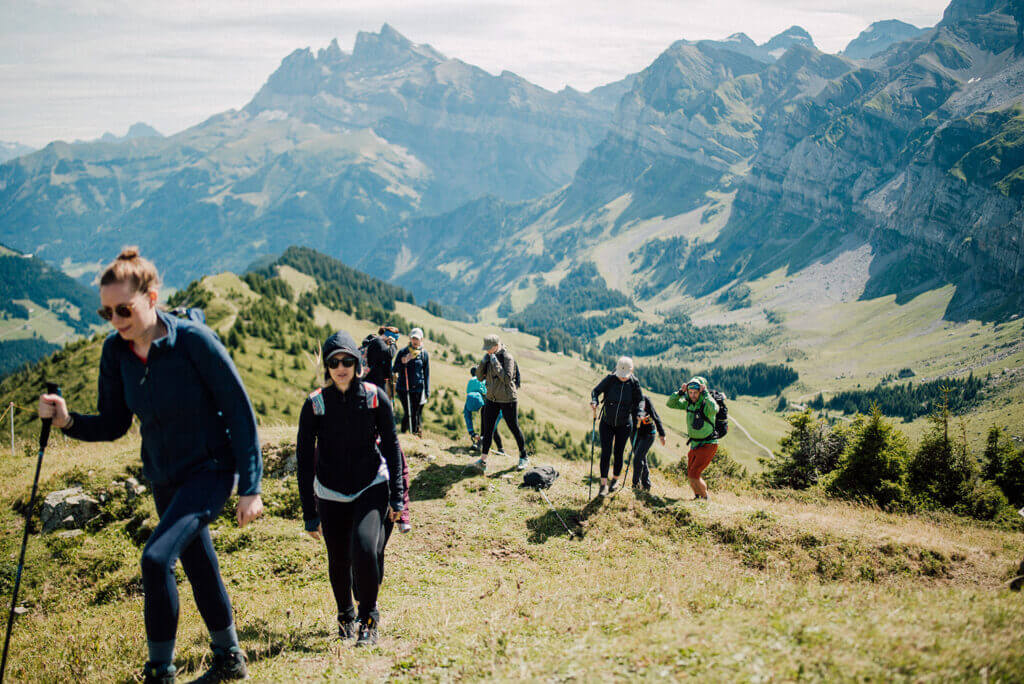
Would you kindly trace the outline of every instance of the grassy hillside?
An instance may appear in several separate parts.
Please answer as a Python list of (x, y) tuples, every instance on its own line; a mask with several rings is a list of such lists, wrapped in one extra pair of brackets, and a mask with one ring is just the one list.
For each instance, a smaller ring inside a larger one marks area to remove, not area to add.
[[(390, 545), (381, 600), (382, 638), (378, 648), (360, 650), (337, 643), (323, 547), (301, 533), (294, 476), (265, 479), (268, 516), (242, 531), (223, 516), (213, 530), (254, 681), (573, 678), (578, 679), (644, 678), (865, 680), (976, 679), (1014, 681), (1024, 677), (1024, 658), (1017, 647), (1024, 624), (1024, 602), (1002, 588), (1024, 551), (1021, 536), (948, 518), (898, 516), (852, 505), (764, 494), (736, 484), (727, 492), (718, 481), (711, 504), (695, 505), (672, 475), (655, 472), (655, 496), (636, 498), (629, 490), (602, 503), (587, 502), (586, 462), (542, 456), (563, 473), (549, 495), (574, 534), (570, 537), (538, 494), (518, 489), (512, 459), (493, 458), (498, 471), (482, 478), (465, 469), (470, 457), (465, 448), (429, 428), (424, 439), (402, 438), (412, 469), (413, 533), (396, 536)], [(144, 658), (136, 531), (155, 522), (151, 502), (146, 496), (126, 519), (70, 540), (48, 535), (31, 538), (22, 597), (27, 613), (18, 619), (12, 646), (12, 681), (131, 681)], [(96, 487), (122, 477), (137, 463), (137, 440), (129, 437), (114, 445), (77, 445), (58, 438), (44, 463), (44, 492), (78, 480)], [(21, 521), (8, 504), (26, 493), (34, 459), (0, 460), (4, 558), (13, 557)], [(202, 670), (207, 656), (203, 626), (184, 584), (178, 662), (186, 677)], [(288, 443), (292, 428), (262, 428), (261, 437), (271, 443)], [(5, 561), (4, 587), (10, 588), (11, 561)]]
[(0, 378), (23, 364), (36, 361), (54, 350), (54, 345), (60, 346), (94, 330), (101, 321), (94, 313), (100, 302), (95, 291), (72, 279), (59, 270), (40, 260), (20, 253), (0, 245)]
[[(446, 321), (404, 301), (376, 314), (426, 328), (434, 395), (426, 412), (425, 438), (401, 437), (412, 470), (413, 534), (397, 536), (390, 546), (381, 606), (383, 639), (377, 648), (361, 651), (336, 643), (323, 548), (301, 533), (295, 477), (275, 474), (293, 446), (297, 411), (314, 378), (307, 357), (319, 328), (346, 328), (358, 339), (380, 323), (355, 317), (370, 301), (349, 302), (353, 313), (311, 303), (324, 282), (291, 266), (280, 270), (281, 284), (228, 274), (207, 278), (181, 295), (201, 300), (212, 324), (227, 342), (258, 410), (268, 474), (264, 484), (267, 516), (242, 531), (224, 515), (213, 530), (255, 682), (321, 679), (582, 679), (696, 677), (707, 680), (1021, 679), (1024, 661), (1016, 646), (1024, 626), (1024, 603), (1003, 589), (1024, 552), (1020, 534), (942, 514), (902, 515), (821, 498), (821, 494), (762, 490), (747, 480), (728, 479), (713, 465), (711, 504), (695, 505), (676, 466), (683, 451), (680, 415), (664, 410), (670, 431), (669, 448), (656, 447), (653, 497), (624, 492), (602, 503), (588, 500), (588, 452), (581, 443), (590, 427), (588, 392), (601, 375), (579, 358), (537, 350), (537, 338), (521, 333), (502, 333), (523, 367), (523, 419), (537, 462), (555, 465), (563, 474), (549, 494), (571, 537), (537, 493), (519, 489), (512, 457), (493, 456), (495, 471), (482, 478), (465, 467), (472, 459), (461, 423), (462, 391), (487, 325)], [(12, 645), (11, 678), (18, 681), (132, 681), (144, 659), (138, 557), (155, 515), (149, 495), (129, 502), (116, 482), (138, 471), (138, 435), (133, 431), (114, 444), (87, 445), (55, 436), (43, 466), (42, 494), (77, 482), (108, 497), (101, 520), (81, 536), (33, 535), (29, 547), (22, 605)], [(100, 336), (71, 345), (30, 371), (0, 383), (0, 400), (31, 406), (44, 378), (59, 378), (73, 407), (93, 404)], [(15, 457), (0, 455), (0, 584), (10, 592), (24, 504), (31, 481), (37, 421), (21, 413)], [(723, 447), (752, 471), (763, 452), (755, 441), (775, 450), (786, 425), (763, 399), (732, 401), (732, 413), (753, 439), (734, 428)], [(202, 624), (184, 586), (178, 662), (186, 677), (204, 669), (207, 652)], [(278, 332), (299, 344), (278, 344)]]

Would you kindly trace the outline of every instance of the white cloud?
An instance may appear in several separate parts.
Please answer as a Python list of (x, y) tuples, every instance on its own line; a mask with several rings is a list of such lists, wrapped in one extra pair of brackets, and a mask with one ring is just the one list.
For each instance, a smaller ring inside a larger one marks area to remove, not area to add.
[(287, 54), (300, 47), (321, 48), (337, 36), (344, 50), (351, 50), (358, 30), (376, 31), (386, 21), (410, 38), (494, 73), (507, 69), (554, 91), (567, 84), (584, 91), (644, 68), (675, 39), (718, 38), (743, 30), (759, 43), (794, 24), (806, 27), (823, 50), (836, 52), (874, 20), (895, 18), (926, 26), (939, 21), (945, 4), (942, 0), (842, 1), (824, 5), (818, 0), (722, 0), (714, 5), (693, 0), (635, 0), (631, 2), (535, 0), (470, 1), (466, 0), (312, 0), (295, 5), (284, 0), (231, 0), (168, 2), (152, 0), (38, 0), (26, 3), (0, 3), (0, 138), (40, 146), (53, 139), (93, 138), (108, 130), (122, 134), (132, 122), (142, 120), (169, 134), (226, 109), (243, 106)]

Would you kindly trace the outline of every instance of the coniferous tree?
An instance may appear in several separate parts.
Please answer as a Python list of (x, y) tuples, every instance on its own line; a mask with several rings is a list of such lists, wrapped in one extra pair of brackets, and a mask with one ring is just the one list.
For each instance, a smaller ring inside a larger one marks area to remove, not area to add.
[(906, 499), (905, 479), (909, 448), (906, 437), (885, 419), (876, 405), (870, 415), (857, 421), (851, 429), (850, 439), (839, 461), (837, 469), (827, 478), (826, 488), (833, 496), (871, 500), (883, 506), (903, 503)]
[(815, 420), (809, 410), (787, 418), (793, 429), (780, 441), (780, 451), (773, 459), (763, 459), (765, 470), (762, 479), (768, 486), (802, 489), (816, 485), (821, 477), (835, 470), (849, 437), (843, 427), (833, 427), (823, 420)]
[(910, 459), (907, 470), (908, 476), (907, 480), (910, 491), (926, 504), (952, 509), (970, 495), (973, 481), (978, 474), (975, 460), (969, 456), (966, 440), (955, 440), (950, 437), (949, 431), (950, 413), (947, 402), (943, 401), (936, 412), (929, 417), (931, 427)]

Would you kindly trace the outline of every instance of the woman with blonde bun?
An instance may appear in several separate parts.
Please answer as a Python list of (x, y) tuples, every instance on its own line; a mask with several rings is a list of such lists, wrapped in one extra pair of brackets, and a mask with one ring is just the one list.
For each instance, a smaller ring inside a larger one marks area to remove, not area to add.
[(60, 395), (41, 395), (38, 412), (70, 437), (85, 441), (112, 441), (127, 433), (134, 415), (140, 424), (143, 472), (150, 482), (160, 521), (144, 547), (141, 559), (145, 624), (149, 656), (144, 671), (144, 682), (173, 683), (177, 671), (173, 662), (179, 607), (174, 565), (180, 559), (201, 615), (211, 635), (213, 653), (212, 666), (199, 682), (246, 678), (247, 660), (239, 645), (231, 607), (207, 525), (218, 516), (236, 484), (239, 497), (235, 518), (242, 527), (262, 514), (260, 491), (262, 464), (254, 414), (238, 372), (218, 337), (205, 325), (177, 318), (157, 308), (159, 279), (156, 267), (133, 247), (128, 247), (106, 268), (100, 279), (101, 316), (115, 328), (102, 345), (98, 386), (98, 414), (71, 413)]

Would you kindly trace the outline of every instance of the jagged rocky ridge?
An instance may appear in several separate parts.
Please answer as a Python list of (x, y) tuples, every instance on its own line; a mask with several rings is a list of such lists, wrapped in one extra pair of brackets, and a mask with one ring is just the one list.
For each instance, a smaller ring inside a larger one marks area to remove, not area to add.
[[(656, 269), (667, 292), (684, 291), (697, 297), (785, 266), (792, 272), (858, 245), (869, 245), (873, 259), (864, 298), (894, 292), (902, 298), (948, 281), (958, 286), (947, 316), (1002, 316), (1022, 310), (1024, 254), (1024, 67), (1015, 25), (1004, 0), (956, 0), (935, 29), (892, 47), (865, 65), (797, 43), (775, 61), (759, 57), (744, 40), (677, 42), (641, 73), (620, 104), (608, 136), (592, 150), (568, 187), (533, 203), (475, 202), (434, 221), (411, 221), (366, 261), (364, 267), (434, 296), (482, 304), (479, 288), (486, 275), (491, 297), (520, 277), (588, 258), (613, 235), (652, 220), (702, 211), (700, 224), (720, 222), (718, 229), (670, 237), (654, 262), (631, 260), (633, 289)], [(503, 237), (464, 247), (474, 234)]]
[(54, 262), (98, 263), (126, 242), (140, 243), (144, 251), (159, 251), (169, 283), (180, 285), (202, 272), (244, 268), (249, 262), (298, 242), (354, 262), (395, 223), (409, 217), (447, 210), (486, 193), (513, 200), (544, 194), (568, 182), (587, 150), (605, 134), (616, 102), (631, 84), (630, 78), (583, 94), (568, 88), (553, 94), (507, 71), (497, 76), (409, 41), (386, 24), (379, 33), (360, 33), (350, 55), (335, 43), (317, 53), (302, 49), (291, 54), (243, 110), (226, 112), (168, 138), (133, 136), (84, 144), (51, 143), (44, 149), (0, 167), (0, 240)]

